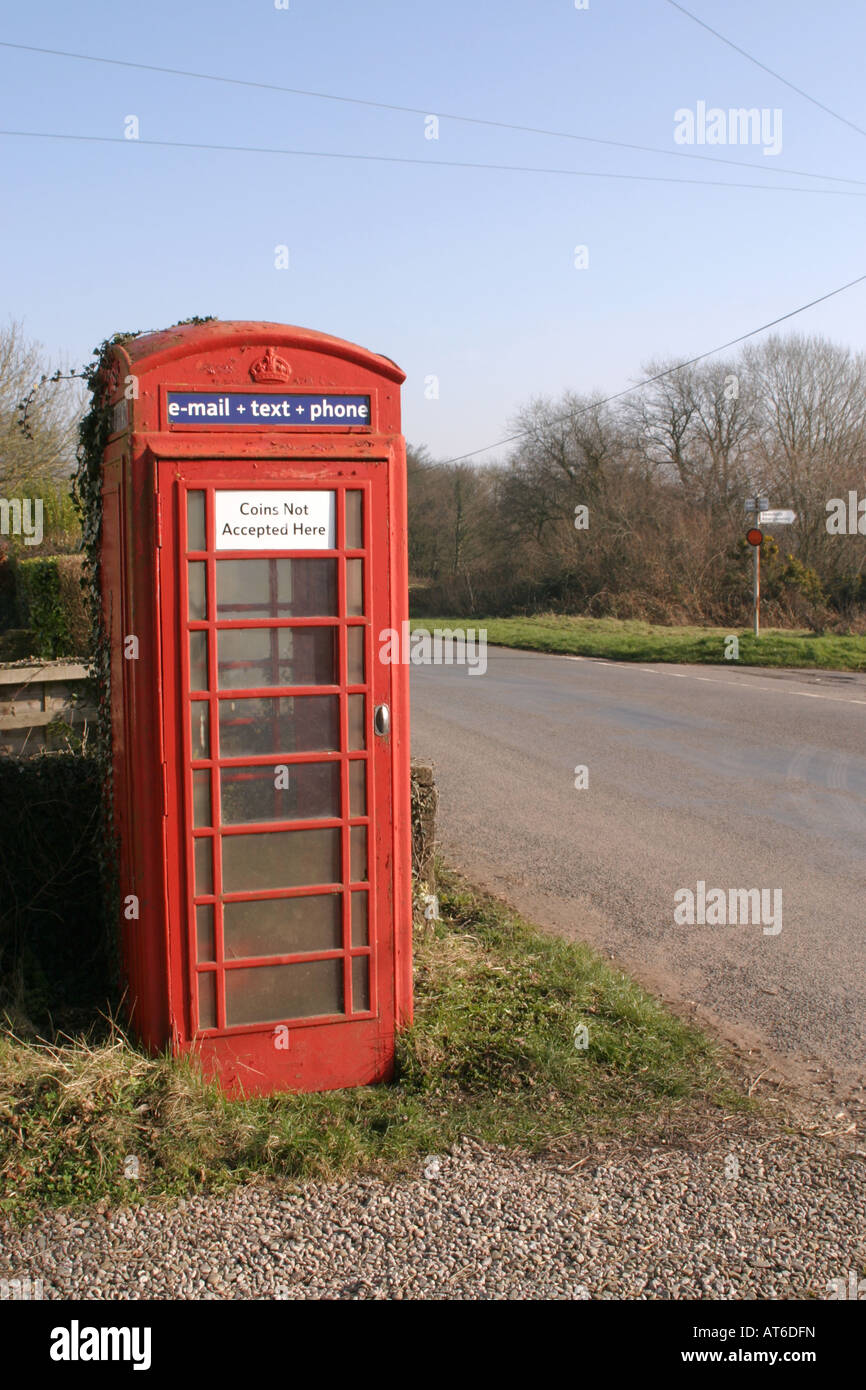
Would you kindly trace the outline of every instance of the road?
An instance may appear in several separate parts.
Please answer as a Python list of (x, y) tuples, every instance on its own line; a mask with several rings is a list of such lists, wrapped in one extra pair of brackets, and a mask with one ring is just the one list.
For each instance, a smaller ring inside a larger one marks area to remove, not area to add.
[[(855, 1099), (866, 1073), (866, 677), (845, 673), (622, 663), (489, 648), (485, 675), (450, 666), (419, 666), (412, 669), (412, 754), (434, 760), (440, 793), (439, 837), (447, 861), (542, 925), (593, 943), (667, 998), (684, 1004), (729, 1039), (803, 1074), (824, 1070)], [(744, 925), (681, 924), (690, 888), (698, 916), (698, 883), (724, 890), (727, 911), (731, 889), (767, 889), (766, 912)], [(586, 788), (575, 787), (578, 765), (586, 766)], [(781, 930), (771, 909), (781, 889)]]

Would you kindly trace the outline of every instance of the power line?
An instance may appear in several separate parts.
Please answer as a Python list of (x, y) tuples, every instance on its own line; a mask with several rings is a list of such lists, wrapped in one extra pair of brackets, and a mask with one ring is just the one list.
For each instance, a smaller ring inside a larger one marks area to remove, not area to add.
[(87, 135), (64, 132), (47, 132), (12, 130), (0, 130), (1, 137), (56, 140), (203, 151), (259, 154), (322, 159), (334, 159), (420, 166), (426, 168), (449, 168), (537, 174), (733, 189), (746, 189), (771, 192), (784, 191), (821, 196), (839, 196), (849, 198), (865, 198), (866, 194), (848, 189), (830, 189), (721, 180), (678, 178), (671, 176), (634, 174), (540, 166), (529, 166), (345, 152), (227, 145), (223, 144), (138, 138), (129, 140), (124, 136)]
[[(118, 59), (0, 41), (0, 47), (94, 63), (249, 88), (406, 114), (425, 116), (432, 114), (432, 110), (293, 87)], [(688, 151), (670, 149), (569, 132), (530, 126), (442, 111), (436, 111), (437, 116), (442, 119), (492, 128), (596, 144), (631, 151), (731, 165), (737, 168), (759, 169), (768, 173), (801, 176), (827, 181), (864, 185), (866, 181), (773, 165), (759, 165), (746, 161)]]
[[(556, 424), (568, 421), (640, 390), (704, 359), (735, 346), (804, 312), (809, 309), (866, 281), (866, 273), (829, 292), (725, 343), (712, 348), (623, 390), (595, 402), (590, 405), (555, 418), (547, 423)], [(503, 446), (530, 435), (533, 430), (523, 430), (492, 444), (443, 461), (441, 467), (453, 464)]]
[(819, 109), (862, 135), (866, 135), (866, 130), (826, 105), (739, 46), (713, 28), (675, 0), (666, 0), (670, 5), (711, 34), (720, 41)]

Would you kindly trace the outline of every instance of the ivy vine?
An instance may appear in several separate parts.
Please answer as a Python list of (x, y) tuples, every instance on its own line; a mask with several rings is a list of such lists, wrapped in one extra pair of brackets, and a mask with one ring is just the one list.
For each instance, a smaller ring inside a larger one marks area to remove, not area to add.
[(138, 332), (118, 333), (102, 342), (93, 352), (93, 359), (80, 373), (90, 393), (90, 405), (78, 427), (77, 467), (72, 480), (72, 498), (81, 523), (84, 561), (83, 586), (92, 635), (90, 669), (97, 710), (96, 735), (91, 752), (96, 761), (101, 791), (101, 830), (97, 850), (102, 887), (106, 950), (116, 977), (120, 973), (116, 924), (119, 920), (118, 838), (114, 810), (114, 785), (111, 726), (111, 654), (109, 634), (104, 621), (101, 587), (102, 494), (103, 458), (111, 431), (109, 368), (112, 351), (139, 336)]
[[(97, 726), (93, 749), (100, 779), (102, 832), (97, 850), (103, 888), (106, 943), (116, 973), (119, 965), (117, 952), (120, 891), (118, 876), (118, 840), (115, 813), (111, 726), (111, 642), (104, 620), (101, 586), (101, 550), (103, 519), (102, 492), (104, 454), (111, 433), (110, 368), (114, 350), (141, 336), (140, 331), (117, 333), (100, 344), (93, 352), (91, 361), (80, 374), (90, 392), (90, 405), (79, 425), (76, 469), (72, 482), (72, 498), (81, 521), (84, 562), (83, 585), (92, 634), (90, 669), (97, 711)], [(213, 320), (215, 316), (194, 316), (171, 326), (200, 325)]]

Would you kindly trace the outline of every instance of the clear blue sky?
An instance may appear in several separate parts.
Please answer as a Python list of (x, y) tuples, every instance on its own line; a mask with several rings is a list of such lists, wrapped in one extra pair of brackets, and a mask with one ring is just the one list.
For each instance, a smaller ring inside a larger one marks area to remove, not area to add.
[[(0, 314), (16, 319), (56, 357), (81, 363), (100, 340), (117, 330), (157, 328), (192, 314), (293, 322), (353, 339), (398, 361), (408, 371), (403, 412), (407, 436), (442, 458), (497, 440), (520, 405), (536, 394), (623, 388), (651, 356), (685, 357), (740, 334), (866, 271), (862, 198), (434, 167), (443, 159), (822, 188), (815, 180), (769, 172), (779, 166), (866, 180), (866, 140), (756, 68), (661, 0), (594, 0), (581, 12), (571, 0), (369, 0), (292, 0), (287, 12), (267, 0), (149, 0), (145, 5), (44, 0), (37, 6), (5, 6), (3, 40), (148, 63), (675, 149), (674, 111), (697, 106), (782, 108), (784, 148), (775, 159), (752, 147), (692, 148), (760, 166), (754, 171), (441, 120), (439, 141), (424, 139), (424, 117), (0, 48), (0, 128), (121, 137), (126, 115), (139, 117), (142, 143), (103, 144), (1, 137)], [(850, 120), (866, 128), (862, 74), (866, 13), (846, 0), (684, 0), (702, 19)], [(866, 284), (798, 318), (796, 327), (866, 347)], [(147, 147), (146, 139), (400, 156), (422, 160), (420, 165)], [(277, 244), (290, 247), (290, 269), (273, 268)], [(572, 266), (576, 244), (589, 246), (589, 269)], [(424, 379), (439, 376), (440, 399), (425, 400)]]

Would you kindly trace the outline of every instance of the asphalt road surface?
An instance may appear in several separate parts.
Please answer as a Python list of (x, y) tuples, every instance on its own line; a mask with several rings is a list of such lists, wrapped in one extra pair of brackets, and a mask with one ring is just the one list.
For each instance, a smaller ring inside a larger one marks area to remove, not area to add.
[[(412, 669), (412, 754), (434, 760), (440, 793), (439, 839), (447, 861), (545, 927), (595, 944), (669, 999), (696, 1005), (696, 1014), (742, 1046), (762, 1049), (796, 1071), (828, 1074), (855, 1098), (866, 1075), (866, 676), (843, 673), (611, 662), (490, 648), (485, 675), (446, 665)], [(724, 890), (726, 913), (732, 889), (765, 888), (767, 911), (758, 921), (723, 925), (679, 922), (689, 903), (678, 891), (691, 889), (698, 914), (698, 883)], [(774, 890), (781, 890), (781, 931), (773, 917)], [(587, 787), (575, 787), (578, 765), (587, 767)]]

